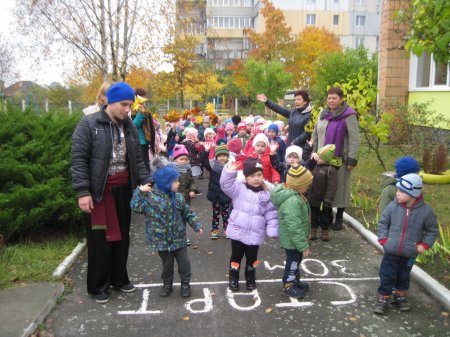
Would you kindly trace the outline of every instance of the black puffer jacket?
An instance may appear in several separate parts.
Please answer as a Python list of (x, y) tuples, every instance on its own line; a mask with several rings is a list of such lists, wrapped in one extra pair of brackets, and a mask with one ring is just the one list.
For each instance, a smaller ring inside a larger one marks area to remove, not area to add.
[(309, 123), (311, 116), (311, 112), (312, 108), (311, 105), (308, 105), (303, 108), (299, 109), (294, 109), (290, 110), (283, 107), (277, 104), (270, 100), (268, 100), (265, 104), (268, 108), (285, 117), (288, 118), (288, 123), (289, 127), (288, 134), (287, 146), (294, 145), (299, 146), (303, 148), (307, 140), (309, 140), (312, 134), (304, 130), (305, 126)]
[(223, 204), (232, 202), (230, 198), (223, 192), (220, 186), (220, 182), (221, 172), (214, 171), (211, 167), (209, 161), (208, 156), (209, 158), (209, 152), (203, 151), (200, 156), (201, 161), (205, 169), (209, 170), (210, 176), (208, 187), (207, 199), (213, 203), (218, 203)]
[[(72, 185), (79, 198), (90, 194), (96, 203), (100, 202), (102, 198), (108, 175), (109, 166), (112, 153), (113, 135), (112, 122), (103, 109), (93, 114), (89, 115), (83, 117), (77, 126), (72, 136), (72, 163), (71, 167)], [(127, 152), (127, 156), (132, 186), (134, 188), (140, 184), (150, 183), (151, 181), (141, 156), (139, 137), (138, 132), (131, 119), (126, 118), (123, 123)]]

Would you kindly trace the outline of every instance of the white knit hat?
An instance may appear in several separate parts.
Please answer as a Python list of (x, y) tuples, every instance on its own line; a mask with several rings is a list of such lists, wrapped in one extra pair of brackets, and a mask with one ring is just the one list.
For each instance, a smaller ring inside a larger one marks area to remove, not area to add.
[(258, 142), (263, 142), (267, 145), (265, 146), (269, 146), (269, 141), (267, 137), (262, 133), (260, 133), (256, 135), (253, 140), (252, 146), (255, 147)]
[(244, 121), (245, 124), (254, 124), (254, 117), (250, 116), (249, 116), (245, 118)]
[(216, 132), (211, 128), (206, 128), (204, 131), (203, 135), (204, 135), (205, 138), (206, 136), (206, 134), (211, 133), (215, 135), (216, 135)]
[(303, 151), (304, 150), (300, 147), (296, 145), (292, 145), (288, 147), (287, 146), (285, 154), (285, 158), (289, 157), (287, 156), (293, 153), (297, 154), (300, 160), (302, 159)]

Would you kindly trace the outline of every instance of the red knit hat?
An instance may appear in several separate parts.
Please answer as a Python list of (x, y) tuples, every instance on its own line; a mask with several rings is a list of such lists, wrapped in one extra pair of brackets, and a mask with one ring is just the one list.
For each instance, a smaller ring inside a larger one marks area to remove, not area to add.
[(244, 129), (245, 131), (246, 129), (247, 128), (245, 123), (244, 122), (240, 122), (237, 127), (238, 130)]
[(236, 137), (237, 138), (231, 138), (233, 139), (229, 140), (227, 144), (229, 151), (234, 153), (238, 154), (241, 152), (243, 144), (242, 145), (242, 141), (240, 138)]

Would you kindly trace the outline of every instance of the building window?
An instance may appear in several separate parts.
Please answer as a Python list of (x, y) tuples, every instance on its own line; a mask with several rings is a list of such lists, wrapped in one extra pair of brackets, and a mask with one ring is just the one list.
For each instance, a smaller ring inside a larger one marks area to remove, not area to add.
[(308, 25), (315, 25), (316, 23), (316, 15), (314, 14), (307, 14), (306, 19), (307, 26)]
[(217, 29), (234, 29), (253, 28), (254, 22), (253, 23), (253, 18), (247, 17), (213, 17), (212, 20), (208, 20), (209, 28), (212, 22), (212, 28)]
[(424, 53), (419, 57), (412, 55), (411, 62), (411, 89), (422, 89), (433, 88), (433, 90), (450, 90), (450, 69), (449, 64), (442, 63), (440, 64), (435, 62), (431, 54)]
[(333, 4), (336, 6), (339, 6), (340, 2), (340, 0), (333, 0)]
[(333, 15), (333, 25), (339, 25), (339, 15)]
[(248, 39), (246, 38), (244, 38), (243, 41), (243, 49), (245, 50), (249, 50), (250, 48), (250, 43)]
[(356, 37), (355, 42), (355, 47), (357, 48), (361, 46), (364, 46), (364, 37)]
[(361, 5), (365, 4), (365, 0), (357, 0), (357, 4)]
[(363, 15), (357, 15), (356, 18), (356, 27), (364, 27), (365, 23), (365, 16)]
[(316, 4), (316, 0), (306, 0), (306, 3), (310, 5), (312, 5)]

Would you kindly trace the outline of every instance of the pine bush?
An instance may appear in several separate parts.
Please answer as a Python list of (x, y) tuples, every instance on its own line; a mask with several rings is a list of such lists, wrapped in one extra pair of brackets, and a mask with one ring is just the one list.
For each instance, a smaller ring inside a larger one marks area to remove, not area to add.
[(6, 113), (0, 113), (0, 233), (6, 242), (16, 241), (53, 231), (72, 231), (81, 229), (83, 215), (78, 208), (75, 194), (71, 187), (70, 164), (70, 158), (71, 136), (76, 125), (81, 118), (81, 114), (68, 115), (67, 112), (53, 112), (38, 114), (31, 111), (22, 112), (18, 111), (10, 111)]

